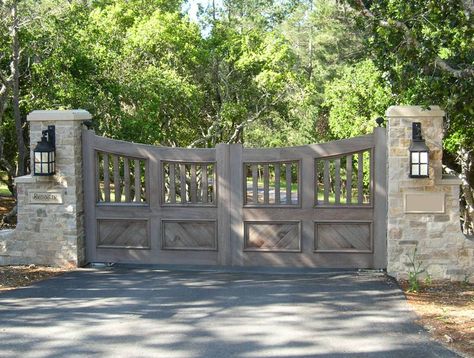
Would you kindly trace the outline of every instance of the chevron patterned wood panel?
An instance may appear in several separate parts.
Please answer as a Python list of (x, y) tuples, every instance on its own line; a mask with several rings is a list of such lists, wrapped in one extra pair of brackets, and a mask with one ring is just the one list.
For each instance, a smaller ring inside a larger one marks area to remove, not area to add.
[(315, 245), (316, 251), (341, 251), (364, 252), (372, 252), (371, 235), (371, 223), (316, 223), (315, 228)]
[(162, 221), (163, 228), (162, 243), (162, 249), (180, 250), (184, 250), (188, 249), (193, 250), (217, 250), (216, 237), (216, 221)]
[(125, 248), (149, 248), (148, 229), (147, 230), (148, 224), (147, 220), (113, 219), (98, 219), (98, 247)]
[(275, 251), (300, 251), (300, 235), (299, 222), (275, 222), (271, 223), (245, 222), (245, 249), (248, 250)]

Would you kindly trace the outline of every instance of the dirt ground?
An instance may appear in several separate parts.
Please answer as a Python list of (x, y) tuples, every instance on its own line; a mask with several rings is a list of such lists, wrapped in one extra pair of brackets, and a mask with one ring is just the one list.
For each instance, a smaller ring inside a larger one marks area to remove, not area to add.
[(68, 270), (64, 269), (40, 266), (30, 265), (28, 266), (0, 266), (0, 291), (4, 290), (8, 290), (29, 285), (35, 282), (39, 281), (62, 274)]
[(467, 357), (474, 357), (474, 285), (468, 283), (436, 282), (429, 285), (423, 285), (419, 292), (413, 293), (408, 291), (408, 282), (399, 282), (409, 303), (419, 316), (418, 323), (425, 327), (432, 335), (437, 340), (443, 344), (461, 353)]

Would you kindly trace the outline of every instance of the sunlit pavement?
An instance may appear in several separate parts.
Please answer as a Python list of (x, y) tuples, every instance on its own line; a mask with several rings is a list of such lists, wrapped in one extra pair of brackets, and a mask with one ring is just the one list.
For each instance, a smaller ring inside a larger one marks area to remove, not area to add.
[(0, 293), (0, 357), (77, 357), (81, 356), (116, 357), (404, 357), (457, 357), (457, 355), (429, 339), (427, 333), (413, 323), (414, 315), (408, 308), (401, 292), (394, 283), (380, 275), (339, 272), (283, 275), (253, 272), (200, 272), (157, 269), (117, 268), (112, 270), (100, 269), (84, 269), (45, 281), (28, 288)]

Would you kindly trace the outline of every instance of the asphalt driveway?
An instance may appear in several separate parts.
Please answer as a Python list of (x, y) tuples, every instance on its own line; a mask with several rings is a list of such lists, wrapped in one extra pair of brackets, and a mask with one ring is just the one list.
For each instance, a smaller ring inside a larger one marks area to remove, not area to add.
[(309, 357), (457, 357), (457, 355), (429, 339), (427, 333), (413, 323), (414, 315), (408, 308), (399, 289), (389, 280), (379, 275), (344, 272), (337, 273), (284, 275), (280, 274), (171, 271), (163, 269), (116, 269), (110, 270), (79, 270), (37, 284), (31, 287), (0, 293), (0, 357), (81, 357), (86, 356), (109, 357)]

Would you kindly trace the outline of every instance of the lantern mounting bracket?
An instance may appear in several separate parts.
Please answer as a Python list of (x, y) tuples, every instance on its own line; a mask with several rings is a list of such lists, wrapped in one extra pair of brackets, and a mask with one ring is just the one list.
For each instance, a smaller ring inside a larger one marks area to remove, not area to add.
[(47, 129), (42, 131), (42, 138), (43, 136), (46, 140), (47, 138), (47, 142), (50, 143), (54, 150), (56, 148), (55, 145), (55, 126), (53, 125), (48, 125)]

